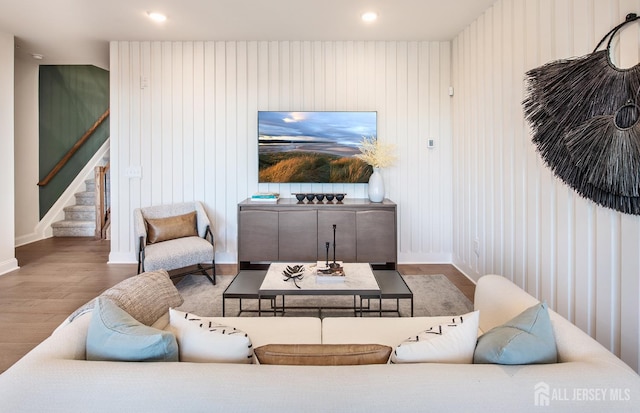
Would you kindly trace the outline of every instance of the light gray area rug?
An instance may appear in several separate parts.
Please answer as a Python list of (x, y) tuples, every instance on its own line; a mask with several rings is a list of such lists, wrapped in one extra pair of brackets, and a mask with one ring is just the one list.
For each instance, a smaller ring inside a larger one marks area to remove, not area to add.
[[(409, 275), (403, 277), (414, 294), (414, 316), (439, 316), (463, 314), (473, 310), (473, 303), (443, 275)], [(186, 312), (191, 312), (201, 316), (222, 316), (222, 294), (233, 279), (233, 276), (217, 276), (217, 283), (214, 287), (204, 276), (190, 275), (180, 281), (176, 286), (185, 300), (183, 304), (179, 309)], [(296, 297), (288, 296), (286, 300), (286, 307), (299, 307), (310, 306), (323, 308), (321, 313), (316, 309), (304, 310), (287, 308), (285, 316), (354, 316), (353, 310), (331, 309), (326, 307), (348, 307), (353, 308), (353, 296), (320, 296)], [(239, 299), (226, 299), (226, 316), (237, 316), (239, 309)], [(400, 299), (400, 316), (410, 316), (410, 299)], [(257, 309), (257, 299), (242, 299), (242, 309)], [(388, 299), (383, 301), (383, 309), (395, 309), (396, 300)], [(270, 308), (270, 300), (262, 300), (262, 310)], [(371, 300), (371, 309), (378, 309), (378, 300)], [(383, 316), (398, 317), (397, 313), (385, 312)], [(256, 316), (256, 313), (244, 312), (240, 316)], [(377, 312), (365, 313), (365, 316), (379, 316)], [(274, 314), (271, 312), (262, 314), (268, 316)], [(281, 296), (277, 302), (280, 306)]]

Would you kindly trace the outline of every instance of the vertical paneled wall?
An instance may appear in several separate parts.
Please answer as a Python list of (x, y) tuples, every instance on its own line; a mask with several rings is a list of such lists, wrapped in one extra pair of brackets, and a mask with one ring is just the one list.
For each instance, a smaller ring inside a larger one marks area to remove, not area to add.
[[(497, 273), (513, 280), (578, 325), (619, 356), (637, 371), (639, 367), (640, 329), (640, 217), (622, 214), (598, 206), (582, 198), (556, 178), (544, 164), (531, 141), (531, 132), (523, 117), (524, 75), (527, 70), (557, 59), (583, 55), (591, 52), (601, 38), (630, 12), (640, 12), (640, 0), (501, 0), (464, 30), (453, 42), (452, 76), (456, 91), (453, 106), (454, 263), (475, 279), (486, 273)], [(634, 65), (640, 60), (640, 23), (634, 23), (623, 31), (614, 44), (614, 61), (625, 68)]]
[[(135, 259), (131, 222), (132, 210), (137, 207), (197, 199), (205, 203), (215, 226), (217, 261), (231, 263), (237, 261), (237, 203), (258, 191), (275, 191), (286, 197), (295, 192), (346, 192), (348, 197), (363, 198), (367, 196), (367, 184), (257, 184), (257, 110), (374, 110), (378, 112), (378, 139), (397, 144), (398, 163), (383, 172), (388, 196), (399, 206), (399, 261), (404, 262), (450, 262), (452, 245), (451, 181), (452, 171), (450, 100), (449, 96), (451, 51), (450, 42), (273, 41), (194, 42), (111, 42), (111, 119), (112, 208), (113, 212), (111, 262), (130, 262)], [(130, 168), (139, 166), (142, 170), (142, 178), (127, 176)], [(435, 139), (435, 149), (427, 149), (427, 139)]]

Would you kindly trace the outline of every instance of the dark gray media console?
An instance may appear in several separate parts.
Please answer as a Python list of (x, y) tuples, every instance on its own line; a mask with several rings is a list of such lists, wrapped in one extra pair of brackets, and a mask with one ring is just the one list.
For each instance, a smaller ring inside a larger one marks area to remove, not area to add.
[(282, 198), (277, 203), (257, 202), (248, 199), (238, 204), (238, 258), (240, 269), (264, 268), (265, 264), (276, 261), (295, 262), (312, 262), (326, 259), (326, 243), (330, 242), (329, 259), (333, 261), (333, 225), (336, 225), (336, 260), (347, 262), (369, 262), (376, 269), (396, 269), (397, 259), (397, 217), (396, 204), (386, 199), (380, 203), (373, 203), (366, 199), (352, 199), (346, 198), (341, 202), (300, 202), (293, 198)]

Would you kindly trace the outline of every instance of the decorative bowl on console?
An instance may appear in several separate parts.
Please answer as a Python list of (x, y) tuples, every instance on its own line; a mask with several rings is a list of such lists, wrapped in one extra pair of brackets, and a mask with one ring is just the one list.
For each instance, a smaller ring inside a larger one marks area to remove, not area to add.
[(316, 194), (316, 197), (317, 201), (322, 202), (325, 196), (325, 195), (321, 193), (317, 193), (319, 194)]
[(301, 193), (296, 193), (295, 196), (297, 200), (301, 203), (303, 202), (306, 196), (305, 194)]
[(327, 202), (332, 202), (334, 198), (334, 194), (332, 194), (328, 193), (330, 194), (325, 194), (325, 195)]
[(306, 194), (306, 197), (308, 201), (308, 203), (311, 203), (315, 197), (315, 194), (311, 193), (307, 193), (309, 194)]
[(335, 197), (338, 202), (340, 202), (344, 199), (345, 195), (346, 194), (335, 194)]

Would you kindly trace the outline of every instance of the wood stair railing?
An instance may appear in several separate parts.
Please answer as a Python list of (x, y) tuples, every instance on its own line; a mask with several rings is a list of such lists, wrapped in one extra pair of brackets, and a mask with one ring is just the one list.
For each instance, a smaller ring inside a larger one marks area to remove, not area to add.
[(109, 115), (111, 109), (107, 109), (96, 121), (80, 138), (65, 155), (54, 167), (45, 178), (38, 182), (37, 186), (44, 186), (48, 184), (55, 175), (61, 170), (77, 151), (89, 138), (97, 129), (104, 121)]

